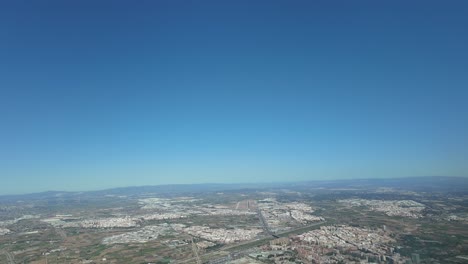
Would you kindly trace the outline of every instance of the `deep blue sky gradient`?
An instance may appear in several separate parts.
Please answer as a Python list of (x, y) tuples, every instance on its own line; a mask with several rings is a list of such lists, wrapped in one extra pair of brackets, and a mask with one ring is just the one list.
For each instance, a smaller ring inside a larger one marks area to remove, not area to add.
[(468, 4), (464, 1), (135, 1), (81, 1), (1, 1), (0, 7), (0, 194), (53, 190), (86, 190), (120, 186), (174, 183), (291, 181), (325, 179), (397, 177), (435, 175), (468, 176)]

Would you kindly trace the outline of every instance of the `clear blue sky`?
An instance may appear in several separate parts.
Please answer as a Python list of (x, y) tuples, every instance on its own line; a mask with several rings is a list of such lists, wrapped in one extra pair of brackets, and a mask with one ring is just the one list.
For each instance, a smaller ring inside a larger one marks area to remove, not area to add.
[(177, 183), (297, 181), (323, 179), (397, 177), (434, 175), (468, 176), (468, 5), (467, 1), (218, 1), (11, 1), (0, 2), (0, 194), (53, 190), (86, 190), (120, 186)]

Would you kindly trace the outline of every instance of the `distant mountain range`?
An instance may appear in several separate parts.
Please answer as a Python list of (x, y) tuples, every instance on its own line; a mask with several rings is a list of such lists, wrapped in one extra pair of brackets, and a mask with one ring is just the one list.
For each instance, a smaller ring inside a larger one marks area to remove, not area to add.
[(468, 192), (468, 177), (455, 177), (432, 176), (428, 177), (389, 178), (379, 179), (357, 179), (335, 180), (323, 180), (295, 182), (255, 183), (244, 183), (222, 184), (216, 183), (194, 184), (178, 184), (147, 186), (138, 186), (114, 188), (96, 191), (76, 192), (52, 191), (38, 193), (15, 195), (6, 195), (0, 196), (0, 202), (4, 201), (37, 199), (39, 200), (59, 197), (64, 198), (70, 198), (78, 196), (139, 196), (143, 194), (178, 195), (187, 195), (192, 193), (215, 192), (223, 192), (239, 190), (255, 190), (282, 189), (290, 189), (300, 191), (310, 190), (322, 188), (327, 189), (370, 189), (382, 187), (393, 188), (410, 191), (445, 192)]

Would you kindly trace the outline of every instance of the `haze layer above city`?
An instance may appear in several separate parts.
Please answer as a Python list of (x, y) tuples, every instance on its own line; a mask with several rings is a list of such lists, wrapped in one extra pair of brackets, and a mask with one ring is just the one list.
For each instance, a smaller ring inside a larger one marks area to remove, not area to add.
[(0, 6), (0, 195), (49, 191), (83, 191), (132, 186), (204, 183), (263, 183), (431, 176), (468, 176), (468, 166), (468, 2), (462, 1), (242, 1), (3, 1)]

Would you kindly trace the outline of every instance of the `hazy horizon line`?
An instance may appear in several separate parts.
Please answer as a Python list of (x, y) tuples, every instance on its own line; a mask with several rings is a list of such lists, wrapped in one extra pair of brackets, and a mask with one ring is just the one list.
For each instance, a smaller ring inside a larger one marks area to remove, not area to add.
[(108, 187), (99, 188), (95, 189), (81, 190), (72, 191), (74, 190), (61, 190), (53, 189), (42, 191), (17, 193), (1, 194), (0, 192), (0, 197), (11, 196), (16, 196), (36, 194), (51, 193), (55, 192), (60, 193), (74, 193), (95, 192), (104, 191), (127, 188), (155, 187), (158, 186), (172, 186), (195, 185), (245, 185), (252, 184), (250, 185), (263, 184), (299, 183), (310, 182), (325, 182), (348, 181), (378, 180), (400, 179), (421, 178), (468, 178), (468, 176), (453, 176), (431, 175), (425, 176), (407, 176), (385, 177), (378, 177), (352, 178), (323, 179), (300, 180), (286, 181), (266, 181), (244, 182), (209, 182), (187, 183), (167, 183), (157, 184), (135, 185)]

